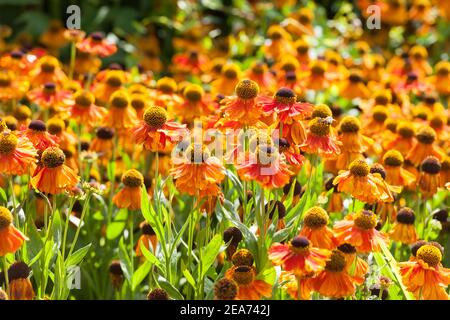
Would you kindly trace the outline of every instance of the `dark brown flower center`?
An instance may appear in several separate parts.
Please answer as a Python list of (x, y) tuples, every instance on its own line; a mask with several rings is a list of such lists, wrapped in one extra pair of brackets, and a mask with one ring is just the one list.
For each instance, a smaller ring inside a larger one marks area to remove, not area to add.
[(56, 147), (49, 147), (42, 153), (41, 160), (45, 167), (50, 168), (55, 168), (60, 166), (64, 164), (65, 160), (65, 155), (64, 153), (60, 148)]
[(158, 129), (163, 127), (167, 120), (168, 114), (167, 116), (167, 111), (161, 107), (155, 106), (156, 107), (151, 107), (146, 110), (144, 114), (143, 118), (146, 124), (153, 128)]
[(368, 164), (363, 160), (354, 160), (350, 165), (349, 169), (351, 173), (352, 174), (359, 177), (363, 177), (367, 176), (370, 172), (370, 168)]
[(326, 263), (325, 268), (328, 271), (335, 272), (339, 272), (343, 271), (346, 265), (346, 262), (344, 254), (341, 251), (337, 250), (333, 250), (331, 255), (329, 259)]
[(122, 177), (122, 183), (127, 187), (132, 187), (130, 188), (139, 187), (143, 185), (144, 179), (141, 173), (134, 169), (132, 169), (125, 172)]
[(316, 206), (309, 209), (305, 212), (304, 221), (305, 226), (306, 226), (312, 229), (317, 229), (326, 226), (328, 223), (328, 214), (323, 208)]
[(375, 214), (372, 211), (368, 210), (362, 210), (362, 211), (356, 214), (355, 213), (354, 222), (355, 226), (356, 226), (361, 229), (366, 230), (374, 229), (376, 227), (377, 223), (377, 218)]

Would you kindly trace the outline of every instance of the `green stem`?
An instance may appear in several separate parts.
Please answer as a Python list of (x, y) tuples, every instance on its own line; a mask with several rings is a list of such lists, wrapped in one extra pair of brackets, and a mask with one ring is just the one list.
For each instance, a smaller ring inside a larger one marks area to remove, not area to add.
[(5, 283), (5, 291), (8, 292), (9, 290), (9, 282), (8, 269), (6, 256), (5, 254), (2, 258), (3, 262), (4, 275)]
[(302, 300), (301, 295), (301, 278), (300, 276), (296, 276), (297, 282), (297, 298), (298, 300)]
[[(113, 165), (111, 169), (110, 186), (109, 200), (108, 207), (108, 214), (107, 221), (108, 225), (110, 224), (112, 217), (113, 206), (113, 202), (112, 200), (114, 196), (115, 184), (115, 165)], [(113, 146), (112, 159), (110, 159), (110, 164), (114, 163), (116, 157), (118, 141), (118, 137), (116, 133), (115, 133), (113, 142)]]
[(13, 204), (13, 208), (14, 212), (13, 213), (15, 222), (17, 227), (20, 229), (20, 223), (17, 211), (17, 208), (16, 203), (17, 205), (14, 189), (13, 178), (11, 175), (11, 177), (9, 180), (9, 185), (10, 187), (12, 200)]
[[(133, 212), (128, 212), (129, 216), (130, 239), (131, 250), (130, 254), (131, 268), (131, 278), (133, 277), (134, 271), (134, 217), (132, 213)], [(130, 283), (131, 298), (134, 299), (134, 293), (132, 285)]]
[(86, 199), (84, 204), (83, 207), (80, 219), (79, 224), (76, 231), (70, 250), (68, 254), (68, 257), (70, 257), (76, 245), (84, 218), (86, 214), (87, 210), (88, 206), (89, 208), (89, 203), (91, 195), (89, 192), (86, 196)]
[[(194, 197), (193, 199), (191, 212), (189, 214), (189, 218), (188, 216), (189, 221), (189, 225), (188, 226), (189, 230), (188, 239), (188, 256), (187, 267), (189, 271), (191, 271), (190, 267), (192, 258), (193, 242), (196, 220), (196, 209), (195, 202), (197, 201), (197, 197)], [(190, 298), (191, 291), (191, 287), (189, 285), (188, 290), (188, 298)]]
[[(53, 195), (52, 203), (51, 208), (50, 208), (52, 213), (50, 217), (50, 221), (48, 223), (48, 227), (46, 227), (46, 231), (45, 240), (42, 248), (41, 263), (41, 275), (40, 292), (41, 298), (44, 297), (46, 289), (47, 281), (47, 277), (45, 277), (46, 272), (43, 271), (46, 269), (45, 263), (46, 259), (46, 246), (52, 234), (51, 230), (53, 225), (55, 209), (56, 209), (56, 195)], [(47, 200), (47, 204), (50, 205)]]
[(63, 259), (65, 259), (65, 255), (67, 238), (68, 231), (70, 219), (71, 212), (74, 204), (75, 203), (75, 199), (73, 198), (71, 198), (70, 203), (67, 214), (65, 224), (63, 237), (62, 248), (62, 255)]
[(69, 80), (72, 80), (73, 78), (75, 64), (76, 52), (76, 46), (75, 42), (73, 42), (71, 43), (70, 56), (69, 75)]

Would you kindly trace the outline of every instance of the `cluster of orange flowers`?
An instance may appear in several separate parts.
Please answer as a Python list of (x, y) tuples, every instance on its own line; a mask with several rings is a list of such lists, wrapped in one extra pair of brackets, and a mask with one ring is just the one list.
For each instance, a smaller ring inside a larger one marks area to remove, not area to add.
[[(80, 192), (80, 181), (103, 183), (113, 195), (112, 201), (118, 208), (141, 209), (142, 190), (147, 178), (157, 180), (157, 175), (172, 176), (177, 191), (210, 201), (209, 212), (223, 199), (222, 184), (227, 178), (225, 162), (231, 163), (242, 181), (255, 182), (264, 190), (290, 189), (302, 169), (311, 175), (321, 160), (328, 180), (324, 185), (329, 197), (326, 207), (314, 206), (299, 214), (302, 218), (302, 227), (291, 241), (272, 244), (268, 251), (269, 259), (282, 270), (279, 280), (285, 290), (295, 299), (309, 299), (314, 291), (325, 297), (339, 298), (351, 296), (364, 281), (369, 271), (367, 255), (381, 250), (390, 240), (414, 246), (410, 260), (398, 264), (404, 284), (418, 299), (449, 299), (446, 288), (450, 283), (450, 270), (442, 267), (443, 247), (436, 243), (421, 241), (416, 228), (416, 215), (426, 215), (406, 207), (405, 196), (414, 203), (432, 198), (440, 190), (450, 190), (450, 139), (448, 103), (450, 95), (450, 62), (442, 61), (430, 66), (426, 47), (416, 45), (388, 59), (372, 51), (365, 41), (354, 42), (360, 59), (343, 58), (338, 51), (328, 49), (318, 56), (310, 42), (312, 12), (305, 10), (305, 30), (300, 31), (292, 26), (273, 25), (268, 28), (262, 51), (266, 60), (255, 62), (245, 70), (226, 56), (211, 59), (205, 50), (186, 50), (173, 57), (173, 76), (155, 80), (152, 72), (125, 69), (115, 64), (99, 71), (100, 59), (114, 54), (118, 48), (101, 33), (86, 34), (76, 30), (64, 30), (61, 43), (70, 42), (77, 50), (76, 59), (66, 67), (50, 51), (38, 50), (4, 52), (0, 57), (0, 99), (2, 120), (0, 130), (0, 185), (6, 189), (9, 177), (27, 176), (30, 188), (48, 196), (63, 194), (74, 195)], [(242, 248), (228, 255), (233, 264), (216, 286), (216, 298), (258, 299), (271, 296), (273, 286), (259, 279), (252, 253)], [(225, 134), (229, 129), (253, 133), (243, 147), (243, 156), (238, 155), (238, 146), (221, 156), (206, 145), (205, 137), (195, 133), (198, 126)], [(0, 256), (16, 252), (28, 238), (13, 225), (13, 216), (8, 208), (0, 207)], [(366, 207), (356, 212), (348, 205), (348, 213), (330, 229), (330, 213), (345, 212), (344, 200), (347, 196), (365, 203)], [(358, 112), (349, 112), (341, 105), (328, 103), (322, 96), (332, 87), (345, 102), (358, 104)], [(137, 243), (136, 256), (142, 256), (141, 245), (157, 247), (157, 241), (148, 224), (140, 229), (147, 230)], [(115, 175), (121, 177), (121, 184), (107, 180), (104, 175), (110, 162), (115, 162)], [(171, 153), (177, 149), (185, 155), (180, 162), (171, 161)], [(151, 157), (158, 160), (141, 170), (138, 164)], [(135, 168), (126, 170), (123, 158), (126, 154)], [(188, 76), (199, 76), (202, 85), (187, 81)], [(301, 197), (301, 188), (294, 187), (294, 196)], [(448, 223), (446, 215), (441, 223)], [(380, 231), (387, 224), (386, 232)]]

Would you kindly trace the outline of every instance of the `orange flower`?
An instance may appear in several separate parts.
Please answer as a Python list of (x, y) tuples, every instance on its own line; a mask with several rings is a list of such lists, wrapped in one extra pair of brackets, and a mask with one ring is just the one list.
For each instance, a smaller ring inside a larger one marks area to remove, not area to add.
[(359, 285), (363, 284), (366, 276), (369, 271), (369, 266), (367, 262), (359, 257), (358, 258), (357, 252), (355, 247), (348, 243), (345, 243), (338, 246), (337, 249), (344, 254), (346, 261), (346, 269), (349, 275), (353, 277), (354, 282)]
[(388, 185), (387, 185), (379, 174), (374, 174), (370, 173), (370, 168), (364, 160), (354, 160), (350, 165), (348, 170), (341, 173), (333, 180), (333, 184), (336, 185), (339, 192), (344, 192), (348, 193), (353, 197), (361, 201), (372, 203), (379, 201), (391, 201), (393, 197)]
[[(266, 221), (265, 229), (263, 230), (268, 230), (268, 229), (273, 222), (273, 219), (276, 212), (277, 214), (277, 219), (278, 221), (276, 226), (276, 230), (278, 231), (285, 228), (285, 223), (284, 218), (286, 214), (286, 209), (284, 205), (281, 201), (270, 200), (269, 202), (265, 204), (265, 211), (266, 215), (268, 212), (268, 218)], [(257, 234), (259, 235), (260, 230), (257, 230)]]
[(365, 99), (369, 97), (370, 93), (369, 89), (366, 86), (363, 81), (361, 72), (358, 70), (349, 71), (350, 73), (347, 80), (343, 81), (340, 90), (340, 95), (345, 98), (351, 100), (357, 98)]
[(292, 40), (290, 34), (280, 25), (273, 25), (268, 28), (267, 33), (267, 37), (271, 40), (264, 44), (263, 50), (265, 56), (273, 59), (278, 60), (282, 55), (289, 54), (293, 54), (294, 52), (291, 41)]
[(414, 145), (414, 129), (410, 122), (401, 121), (397, 126), (395, 135), (389, 134), (385, 141), (383, 141), (383, 148), (386, 150), (395, 149), (399, 151), (405, 157)]
[(436, 137), (436, 132), (431, 127), (425, 126), (419, 129), (416, 134), (416, 138), (417, 140), (413, 147), (409, 151), (405, 159), (409, 161), (416, 166), (419, 166), (424, 159), (428, 156), (435, 156), (438, 160), (442, 160), (443, 154), (434, 144)]
[(64, 36), (65, 28), (60, 20), (51, 20), (49, 24), (49, 28), (41, 35), (39, 39), (41, 43), (45, 45), (51, 52), (57, 52), (60, 48), (64, 47), (67, 41), (66, 37)]
[(221, 94), (225, 96), (233, 95), (235, 88), (239, 81), (241, 71), (239, 67), (234, 64), (230, 63), (223, 66), (219, 77), (211, 83), (212, 88), (211, 91), (212, 95), (214, 96), (218, 94)]
[(194, 84), (189, 84), (184, 88), (183, 92), (183, 96), (185, 100), (180, 106), (181, 107), (174, 110), (177, 115), (182, 119), (184, 123), (192, 123), (196, 119), (202, 116), (207, 116), (213, 109), (212, 102), (209, 97), (206, 96), (204, 91), (202, 87), (198, 85)]
[(205, 146), (193, 144), (186, 149), (186, 157), (174, 163), (174, 167), (169, 171), (175, 181), (176, 188), (181, 192), (191, 195), (196, 195), (197, 193), (200, 197), (211, 195), (217, 195), (220, 191), (218, 184), (224, 179), (225, 175), (223, 166), (219, 159), (213, 156), (210, 156), (209, 152)]
[(135, 250), (136, 256), (139, 257), (143, 255), (141, 248), (141, 244), (147, 249), (149, 250), (151, 243), (153, 250), (153, 252), (156, 252), (157, 242), (157, 238), (153, 228), (145, 221), (140, 224), (140, 228), (142, 232), (142, 234), (138, 240)]
[(22, 175), (27, 172), (32, 165), (36, 162), (37, 152), (33, 145), (27, 138), (18, 136), (6, 129), (0, 133), (0, 173), (11, 175)]
[(260, 144), (256, 149), (254, 153), (249, 152), (244, 154), (244, 158), (241, 163), (236, 164), (237, 171), (242, 180), (249, 181), (253, 180), (259, 183), (264, 188), (278, 188), (282, 187), (288, 183), (292, 174), (294, 174), (289, 170), (285, 161), (285, 157), (278, 152), (274, 146)]
[(178, 87), (176, 82), (173, 78), (167, 77), (163, 77), (157, 81), (156, 86), (156, 90), (152, 91), (152, 95), (151, 96), (155, 105), (163, 106), (164, 107), (171, 112), (175, 108), (183, 102), (183, 99), (178, 95), (177, 90)]
[(51, 82), (47, 82), (47, 83), (28, 92), (27, 96), (30, 101), (38, 105), (43, 109), (52, 109), (58, 112), (63, 111), (66, 105), (70, 100), (72, 95), (70, 91), (62, 90), (57, 90), (55, 83)]
[(256, 271), (255, 267), (246, 265), (241, 265), (239, 266), (235, 265), (226, 271), (225, 276), (227, 278), (235, 281), (238, 286), (237, 300), (259, 300), (263, 297), (267, 298), (271, 297), (272, 293), (272, 286), (264, 281), (263, 280), (255, 279), (256, 275)]
[(330, 77), (326, 70), (328, 66), (326, 61), (321, 60), (317, 60), (312, 62), (311, 61), (311, 65), (309, 73), (305, 81), (305, 87), (308, 89), (318, 91), (322, 90), (330, 85)]
[[(287, 291), (287, 292), (293, 299), (308, 300), (311, 298), (311, 294), (313, 289), (312, 286), (312, 278), (311, 278), (314, 274), (303, 276), (305, 277), (299, 277), (294, 274), (290, 272), (282, 271), (279, 277), (279, 283), (282, 283), (281, 288)], [(299, 279), (300, 281), (300, 290), (298, 289)], [(300, 294), (300, 299), (299, 296), (299, 292)]]
[(303, 103), (297, 102), (297, 96), (291, 89), (287, 88), (281, 88), (275, 93), (274, 97), (261, 96), (257, 98), (257, 103), (262, 106), (262, 109), (266, 114), (271, 115), (275, 114), (281, 122), (286, 123), (291, 123), (294, 119), (298, 120), (306, 118), (312, 114), (313, 108), (312, 104), (307, 103)]
[(55, 136), (59, 139), (59, 147), (64, 150), (67, 150), (77, 145), (77, 138), (74, 134), (67, 131), (65, 121), (57, 117), (51, 117), (47, 122), (47, 127), (49, 133)]
[(61, 87), (67, 81), (67, 77), (61, 68), (61, 66), (57, 58), (50, 56), (42, 56), (37, 62), (35, 66), (29, 73), (30, 79), (30, 83), (33, 87), (37, 87), (43, 85), (47, 83), (55, 83), (56, 85)]
[[(450, 94), (450, 61), (439, 61), (435, 66), (435, 74), (427, 79), (434, 87), (439, 94), (445, 96)], [(441, 1), (444, 3), (449, 4), (445, 1)], [(449, 9), (450, 11), (450, 6)]]
[(144, 183), (144, 179), (141, 173), (135, 169), (131, 169), (123, 173), (121, 181), (124, 186), (113, 198), (113, 203), (119, 208), (127, 208), (130, 210), (137, 210), (141, 208), (141, 187)]
[(220, 102), (225, 105), (220, 109), (224, 112), (224, 117), (234, 121), (238, 121), (244, 125), (252, 126), (257, 123), (262, 113), (260, 106), (255, 103), (255, 98), (258, 96), (259, 88), (255, 81), (245, 79), (239, 82), (235, 88), (236, 96), (234, 97), (227, 97)]
[(298, 79), (297, 73), (294, 71), (289, 71), (284, 74), (284, 76), (280, 78), (277, 82), (278, 86), (290, 89), (297, 94), (301, 94), (303, 93), (305, 89), (302, 84)]
[(181, 125), (172, 121), (168, 121), (168, 114), (166, 110), (158, 106), (154, 106), (149, 108), (144, 112), (143, 119), (133, 131), (134, 139), (138, 144), (143, 144), (146, 149), (153, 151), (164, 150), (166, 147), (167, 141), (174, 143), (182, 138), (187, 132), (186, 125)]
[(9, 287), (8, 293), (10, 300), (33, 300), (35, 294), (31, 283), (29, 277), (31, 272), (31, 268), (27, 264), (23, 262), (15, 262), (9, 267), (8, 271)]
[(29, 82), (23, 77), (15, 76), (13, 72), (11, 71), (2, 70), (0, 73), (0, 101), (8, 101), (13, 99), (18, 100), (22, 98), (25, 94), (29, 87)]
[(389, 241), (388, 237), (383, 233), (375, 229), (377, 222), (377, 217), (371, 210), (362, 210), (361, 212), (355, 213), (349, 213), (344, 220), (338, 221), (335, 223), (334, 228), (335, 236), (339, 243), (348, 243), (355, 247), (358, 252), (367, 253), (381, 250), (380, 249), (380, 242), (383, 242), (387, 245)]
[(86, 35), (84, 31), (77, 29), (66, 29), (65, 31), (64, 29), (63, 35), (66, 40), (72, 42), (77, 42), (82, 40), (85, 36)]
[(95, 152), (99, 154), (100, 159), (102, 159), (104, 163), (108, 161), (111, 157), (114, 143), (113, 141), (114, 133), (114, 129), (106, 127), (99, 127), (96, 132), (96, 136), (93, 140), (89, 147), (90, 150)]
[(331, 255), (327, 261), (325, 267), (316, 277), (312, 279), (312, 287), (320, 294), (328, 297), (339, 298), (345, 297), (351, 295), (355, 292), (358, 279), (354, 276), (350, 276), (347, 269), (347, 265), (344, 253), (336, 249), (332, 251)]
[(385, 130), (385, 123), (388, 116), (389, 112), (387, 107), (382, 105), (377, 105), (372, 108), (370, 116), (366, 116), (366, 122), (364, 126), (363, 133), (368, 136), (375, 137)]
[(289, 242), (289, 244), (274, 243), (269, 250), (269, 258), (273, 264), (282, 266), (283, 270), (291, 272), (298, 276), (304, 276), (310, 274), (311, 272), (315, 273), (323, 269), (326, 263), (326, 260), (329, 256), (329, 251), (325, 249), (320, 249), (312, 247), (310, 241), (306, 238), (302, 236), (297, 236)]
[(182, 74), (197, 75), (203, 71), (204, 67), (207, 63), (207, 57), (195, 50), (184, 53), (180, 53), (173, 56), (172, 60), (174, 69), (178, 72)]
[(392, 240), (400, 242), (404, 244), (411, 244), (417, 241), (418, 239), (417, 233), (414, 225), (415, 219), (415, 215), (413, 210), (407, 207), (403, 207), (397, 212), (396, 221), (393, 225), (391, 230), (389, 233), (391, 241)]
[(96, 82), (93, 87), (92, 91), (94, 95), (99, 101), (101, 104), (105, 104), (110, 101), (111, 95), (115, 92), (124, 88), (123, 86), (127, 79), (127, 74), (122, 70), (104, 70), (101, 77), (99, 72), (96, 78)]
[(395, 150), (388, 150), (383, 157), (383, 161), (386, 172), (386, 182), (392, 185), (405, 187), (412, 186), (416, 180), (415, 175), (401, 167), (404, 161), (402, 155), (399, 151)]
[(134, 109), (130, 106), (130, 100), (128, 95), (125, 90), (118, 90), (111, 95), (109, 102), (110, 106), (107, 114), (104, 120), (104, 125), (113, 128), (121, 134), (125, 129), (129, 129), (134, 127), (137, 121), (136, 113)]
[(115, 53), (117, 49), (116, 45), (110, 43), (105, 39), (105, 35), (101, 32), (94, 32), (86, 38), (77, 43), (77, 47), (80, 51), (92, 54), (98, 55), (101, 57), (106, 57), (111, 55)]
[(21, 75), (26, 75), (30, 69), (32, 65), (32, 63), (29, 55), (19, 50), (14, 50), (9, 53), (3, 54), (0, 58), (0, 69), (8, 70), (13, 72), (14, 74)]
[(0, 206), (0, 258), (10, 253), (14, 253), (22, 246), (23, 241), (30, 240), (12, 225), (13, 219), (11, 212), (5, 207)]
[(91, 92), (87, 91), (80, 91), (74, 94), (73, 100), (69, 103), (70, 107), (70, 116), (80, 124), (86, 125), (91, 128), (96, 126), (105, 116), (107, 114), (107, 110), (94, 104), (95, 100), (95, 96)]
[(319, 248), (328, 249), (330, 250), (336, 247), (338, 243), (337, 242), (331, 229), (327, 227), (329, 219), (328, 214), (323, 208), (316, 206), (309, 209), (304, 213), (303, 220), (303, 226), (301, 230), (299, 235), (306, 237), (311, 242), (312, 246)]
[(336, 166), (335, 164), (337, 170), (345, 170), (350, 165), (352, 161), (359, 159), (363, 159), (363, 153), (368, 149), (368, 145), (373, 145), (374, 141), (360, 133), (361, 125), (360, 121), (356, 118), (351, 116), (347, 116), (340, 121), (339, 128), (340, 133), (337, 139), (342, 143), (340, 147), (341, 151), (336, 160)]
[(418, 249), (414, 260), (398, 263), (403, 282), (409, 291), (411, 291), (417, 299), (432, 300), (449, 300), (450, 298), (445, 288), (450, 284), (450, 269), (444, 268), (441, 263), (442, 255), (440, 249), (433, 245), (429, 244), (425, 244)]
[(38, 151), (42, 151), (49, 147), (57, 146), (60, 140), (59, 138), (47, 132), (47, 128), (44, 122), (40, 120), (32, 120), (29, 124), (27, 130), (24, 126), (20, 129), (22, 130), (18, 132), (18, 137), (21, 137), (29, 139)]
[(288, 141), (287, 139), (281, 138), (282, 139), (278, 139), (278, 143), (279, 151), (281, 154), (285, 156), (287, 162), (290, 166), (291, 170), (297, 173), (300, 171), (301, 167), (304, 162), (305, 158), (300, 152), (300, 150), (297, 145), (293, 144), (291, 145)]
[(419, 187), (425, 196), (431, 196), (436, 193), (438, 188), (441, 184), (440, 179), (441, 164), (437, 157), (429, 156), (422, 161), (421, 166), (421, 170), (420, 175), (418, 181)]
[(340, 154), (341, 151), (339, 146), (341, 143), (337, 141), (331, 129), (331, 124), (329, 120), (330, 118), (323, 118), (317, 117), (309, 122), (309, 127), (306, 139), (302, 145), (299, 147), (304, 151), (312, 154), (317, 153), (323, 157), (329, 157), (334, 156)]
[(444, 187), (446, 183), (450, 182), (450, 157), (447, 157), (442, 160), (441, 165), (440, 178), (441, 182), (440, 186), (443, 187)]
[(40, 192), (52, 194), (54, 195), (69, 191), (75, 187), (79, 180), (79, 178), (70, 167), (64, 164), (65, 162), (65, 156), (62, 150), (57, 147), (48, 147), (42, 154), (40, 164), (33, 173), (31, 180), (31, 185)]
[(275, 84), (275, 81), (273, 76), (271, 72), (268, 70), (267, 65), (262, 62), (257, 62), (253, 64), (253, 66), (247, 71), (246, 75), (249, 79), (257, 83), (259, 87), (260, 87), (262, 92), (269, 91), (271, 91)]

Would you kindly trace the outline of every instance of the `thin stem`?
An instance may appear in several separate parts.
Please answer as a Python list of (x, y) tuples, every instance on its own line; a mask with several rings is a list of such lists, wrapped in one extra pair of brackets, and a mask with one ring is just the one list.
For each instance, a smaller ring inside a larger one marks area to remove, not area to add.
[[(188, 216), (189, 221), (189, 225), (188, 226), (189, 230), (188, 239), (188, 258), (187, 267), (190, 272), (190, 267), (192, 258), (193, 242), (195, 228), (196, 220), (196, 213), (197, 215), (196, 209), (196, 205), (197, 197), (194, 197), (193, 199), (191, 212), (189, 214), (189, 218)], [(188, 290), (188, 298), (190, 298), (191, 288), (189, 285)]]
[(13, 213), (15, 222), (18, 228), (20, 229), (20, 222), (18, 216), (16, 203), (16, 199), (14, 189), (13, 178), (11, 175), (11, 178), (9, 180), (9, 186), (11, 191), (11, 195), (13, 204), (13, 208), (14, 212)]
[(64, 260), (65, 258), (66, 244), (68, 231), (70, 219), (70, 215), (74, 204), (75, 203), (75, 199), (73, 198), (71, 198), (70, 203), (67, 214), (65, 224), (63, 237), (62, 248), (62, 256)]
[[(51, 208), (49, 203), (47, 200), (47, 203), (50, 208), (52, 213), (50, 217), (51, 218), (48, 224), (48, 227), (46, 227), (46, 234), (44, 243), (42, 248), (41, 263), (41, 270), (45, 270), (46, 252), (46, 246), (52, 234), (51, 230), (52, 230), (53, 223), (54, 219), (54, 212), (56, 208), (56, 195), (53, 195), (52, 203), (53, 202)], [(47, 279), (44, 275), (46, 273), (42, 271), (41, 275), (40, 292), (42, 298), (45, 294)]]
[[(115, 166), (112, 166), (111, 172), (109, 200), (108, 207), (108, 215), (107, 219), (108, 225), (110, 224), (112, 217), (113, 206), (113, 202), (112, 200), (114, 196), (115, 184)], [(117, 134), (114, 135), (113, 146), (112, 159), (110, 159), (110, 163), (114, 163), (116, 156), (118, 144), (118, 138)]]
[[(128, 212), (129, 216), (129, 221), (130, 237), (131, 253), (130, 251), (131, 270), (131, 277), (133, 276), (134, 272), (134, 217), (132, 213), (133, 212)], [(134, 297), (134, 293), (132, 285), (130, 283), (131, 298), (133, 299)]]
[(2, 258), (3, 262), (4, 276), (5, 282), (5, 286), (6, 292), (9, 292), (9, 282), (8, 269), (6, 256), (5, 254)]
[(74, 249), (79, 236), (79, 235), (84, 218), (87, 211), (88, 206), (89, 208), (89, 203), (91, 195), (89, 192), (86, 197), (85, 203), (84, 203), (80, 219), (79, 224), (77, 227), (77, 229), (69, 252), (68, 257), (70, 257)]
[(76, 47), (75, 42), (72, 42), (71, 45), (70, 58), (69, 75), (69, 79), (72, 80), (73, 78), (75, 63), (76, 51)]
[(302, 300), (301, 291), (301, 282), (302, 280), (300, 276), (296, 276), (297, 282), (297, 298), (298, 300)]

